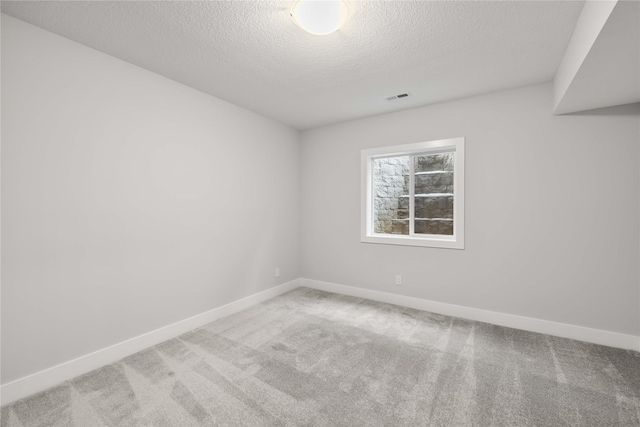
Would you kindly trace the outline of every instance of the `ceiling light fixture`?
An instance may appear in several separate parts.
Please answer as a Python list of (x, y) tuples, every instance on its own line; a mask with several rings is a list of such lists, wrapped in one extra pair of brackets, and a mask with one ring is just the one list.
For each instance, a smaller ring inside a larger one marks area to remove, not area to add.
[(296, 2), (291, 10), (290, 14), (296, 24), (303, 29), (308, 32), (315, 35), (326, 35), (336, 31), (344, 25), (348, 19), (349, 11), (348, 7), (345, 1), (333, 0), (300, 0)]

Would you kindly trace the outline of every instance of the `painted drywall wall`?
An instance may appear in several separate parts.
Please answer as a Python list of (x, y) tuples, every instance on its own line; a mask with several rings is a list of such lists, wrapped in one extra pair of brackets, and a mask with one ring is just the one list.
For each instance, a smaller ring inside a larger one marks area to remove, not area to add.
[[(602, 30), (619, 2), (615, 1), (590, 1), (585, 3), (571, 38), (554, 77), (554, 112), (560, 113), (576, 111), (570, 107), (563, 111), (557, 110), (562, 102), (598, 38)], [(608, 64), (603, 61), (599, 64), (606, 67)], [(626, 67), (614, 67), (626, 70)]]
[(560, 114), (583, 111), (617, 105), (636, 103), (640, 101), (640, 84), (638, 80), (640, 73), (640, 3), (635, 1), (586, 1), (570, 41), (567, 46), (554, 78), (554, 114)]
[[(298, 264), (298, 132), (255, 114), (96, 51), (4, 15), (2, 19), (2, 378), (3, 384), (299, 277)], [(280, 267), (281, 277), (274, 278), (274, 267)]]
[[(302, 132), (301, 155), (302, 180), (301, 197), (302, 277), (442, 302), (639, 336), (639, 187), (640, 109), (637, 104), (564, 116), (552, 116), (553, 97), (551, 84), (542, 84), (319, 128)], [(383, 245), (360, 242), (360, 150), (367, 148), (449, 138), (466, 137), (465, 250)], [(395, 274), (402, 274), (402, 286), (393, 285)]]

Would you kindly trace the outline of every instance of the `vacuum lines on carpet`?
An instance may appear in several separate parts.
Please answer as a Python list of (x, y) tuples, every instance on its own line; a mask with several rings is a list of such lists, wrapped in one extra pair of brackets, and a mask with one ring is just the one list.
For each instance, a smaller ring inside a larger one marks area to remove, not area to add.
[(62, 426), (497, 426), (640, 426), (640, 353), (533, 333), (305, 288), (300, 288), (71, 380), (56, 387), (1, 408), (1, 427)]

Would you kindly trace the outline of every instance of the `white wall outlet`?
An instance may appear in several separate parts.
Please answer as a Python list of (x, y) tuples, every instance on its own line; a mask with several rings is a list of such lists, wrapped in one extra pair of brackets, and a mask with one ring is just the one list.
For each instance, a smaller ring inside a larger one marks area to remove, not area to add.
[(279, 268), (275, 268), (275, 276), (276, 278), (280, 277), (280, 270)]
[(398, 286), (402, 285), (402, 276), (398, 274), (396, 274), (395, 279), (395, 285), (400, 285)]

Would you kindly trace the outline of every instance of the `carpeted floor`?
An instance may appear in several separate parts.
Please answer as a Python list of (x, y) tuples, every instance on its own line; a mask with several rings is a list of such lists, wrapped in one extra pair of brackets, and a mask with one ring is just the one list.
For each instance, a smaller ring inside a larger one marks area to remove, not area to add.
[(303, 288), (301, 288), (69, 381), (57, 387), (2, 408), (1, 426), (284, 426), (619, 426), (640, 426), (640, 353), (537, 334)]

